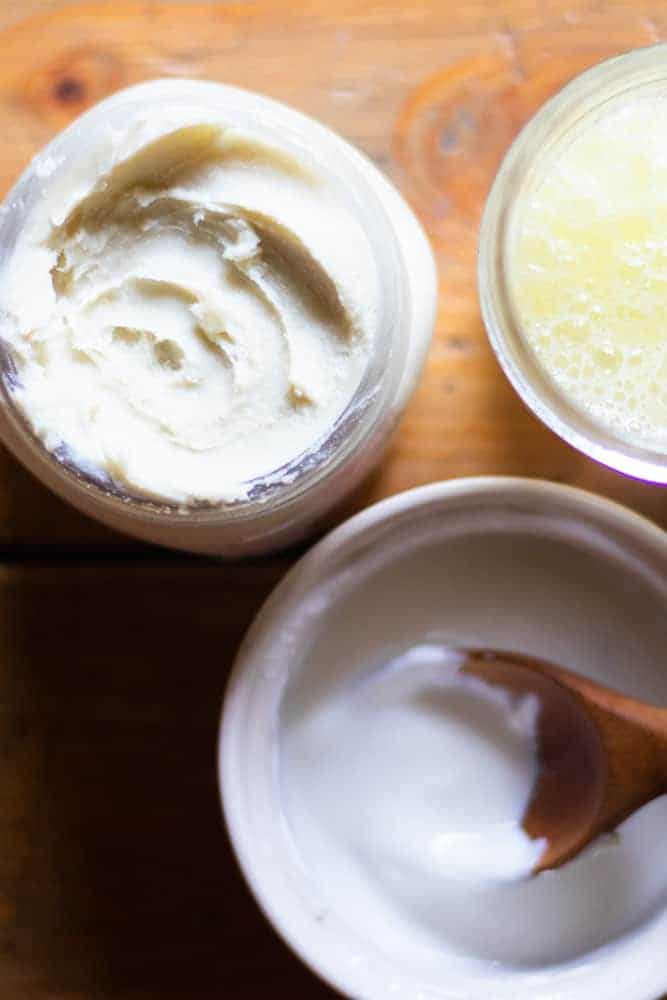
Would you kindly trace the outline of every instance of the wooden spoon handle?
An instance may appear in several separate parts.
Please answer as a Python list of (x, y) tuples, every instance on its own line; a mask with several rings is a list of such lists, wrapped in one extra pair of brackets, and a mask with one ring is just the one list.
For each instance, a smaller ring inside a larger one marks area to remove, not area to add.
[(560, 668), (554, 668), (550, 675), (562, 683), (574, 697), (580, 699), (582, 705), (597, 728), (604, 754), (607, 771), (604, 783), (604, 794), (598, 813), (598, 833), (612, 830), (635, 811), (662, 794), (667, 793), (667, 709), (650, 705), (598, 684), (589, 679)]

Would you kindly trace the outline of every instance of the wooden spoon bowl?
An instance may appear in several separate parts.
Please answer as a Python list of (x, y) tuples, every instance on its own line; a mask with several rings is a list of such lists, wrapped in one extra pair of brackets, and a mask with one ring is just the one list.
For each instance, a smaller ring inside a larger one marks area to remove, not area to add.
[(464, 671), (518, 696), (534, 693), (541, 703), (537, 727), (539, 767), (536, 783), (521, 824), (532, 839), (544, 838), (547, 845), (533, 872), (556, 868), (573, 858), (601, 834), (612, 831), (630, 815), (660, 795), (667, 793), (667, 709), (651, 706), (564, 669), (527, 656), (488, 650), (468, 651)]

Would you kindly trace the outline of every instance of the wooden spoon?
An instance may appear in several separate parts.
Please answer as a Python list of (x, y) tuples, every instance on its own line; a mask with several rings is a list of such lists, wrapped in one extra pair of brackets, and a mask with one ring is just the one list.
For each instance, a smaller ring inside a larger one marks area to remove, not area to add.
[(596, 683), (580, 675), (530, 657), (509, 653), (481, 650), (468, 652), (464, 670), (515, 695), (536, 694), (541, 704), (537, 727), (540, 769), (533, 792), (522, 821), (523, 828), (532, 839), (545, 838), (547, 845), (533, 872), (557, 868), (577, 855), (599, 835), (613, 831), (623, 820), (655, 798), (667, 792), (667, 709), (654, 707)]

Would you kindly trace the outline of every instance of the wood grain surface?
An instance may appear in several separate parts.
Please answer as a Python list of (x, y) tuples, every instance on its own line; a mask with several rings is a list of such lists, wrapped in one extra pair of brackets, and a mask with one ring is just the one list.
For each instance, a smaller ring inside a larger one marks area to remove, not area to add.
[[(226, 569), (130, 543), (67, 508), (0, 451), (0, 633), (5, 665), (1, 680), (2, 797), (0, 801), (0, 995), (11, 1000), (131, 1000), (239, 998), (331, 996), (274, 937), (240, 881), (222, 827), (216, 793), (214, 746), (221, 693), (239, 638), (259, 604), (290, 562), (289, 557)], [(349, 511), (410, 486), (463, 475), (504, 472), (573, 483), (619, 499), (667, 527), (667, 491), (621, 477), (587, 460), (554, 437), (523, 407), (502, 375), (487, 344), (477, 305), (474, 271), (477, 231), (483, 201), (501, 157), (522, 123), (554, 90), (585, 67), (609, 55), (667, 37), (667, 5), (662, 1), (617, 3), (598, 0), (395, 0), (379, 3), (360, 0), (248, 0), (244, 2), (60, 2), (56, 0), (1, 0), (0, 5), (0, 194), (7, 190), (35, 151), (80, 112), (120, 87), (155, 76), (201, 76), (263, 91), (323, 120), (360, 147), (391, 177), (417, 211), (432, 241), (439, 269), (440, 299), (437, 328), (425, 375), (382, 469), (348, 506)]]

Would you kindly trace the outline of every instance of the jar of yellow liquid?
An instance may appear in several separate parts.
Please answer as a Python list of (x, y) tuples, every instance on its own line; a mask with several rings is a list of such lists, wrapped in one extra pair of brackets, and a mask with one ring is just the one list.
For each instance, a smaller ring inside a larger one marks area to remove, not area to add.
[(649, 481), (667, 483), (667, 45), (657, 45), (606, 61), (580, 76), (542, 107), (518, 137), (503, 162), (487, 202), (480, 237), (479, 276), (481, 306), (489, 335), (502, 367), (525, 402), (555, 432), (587, 455), (617, 470)]

